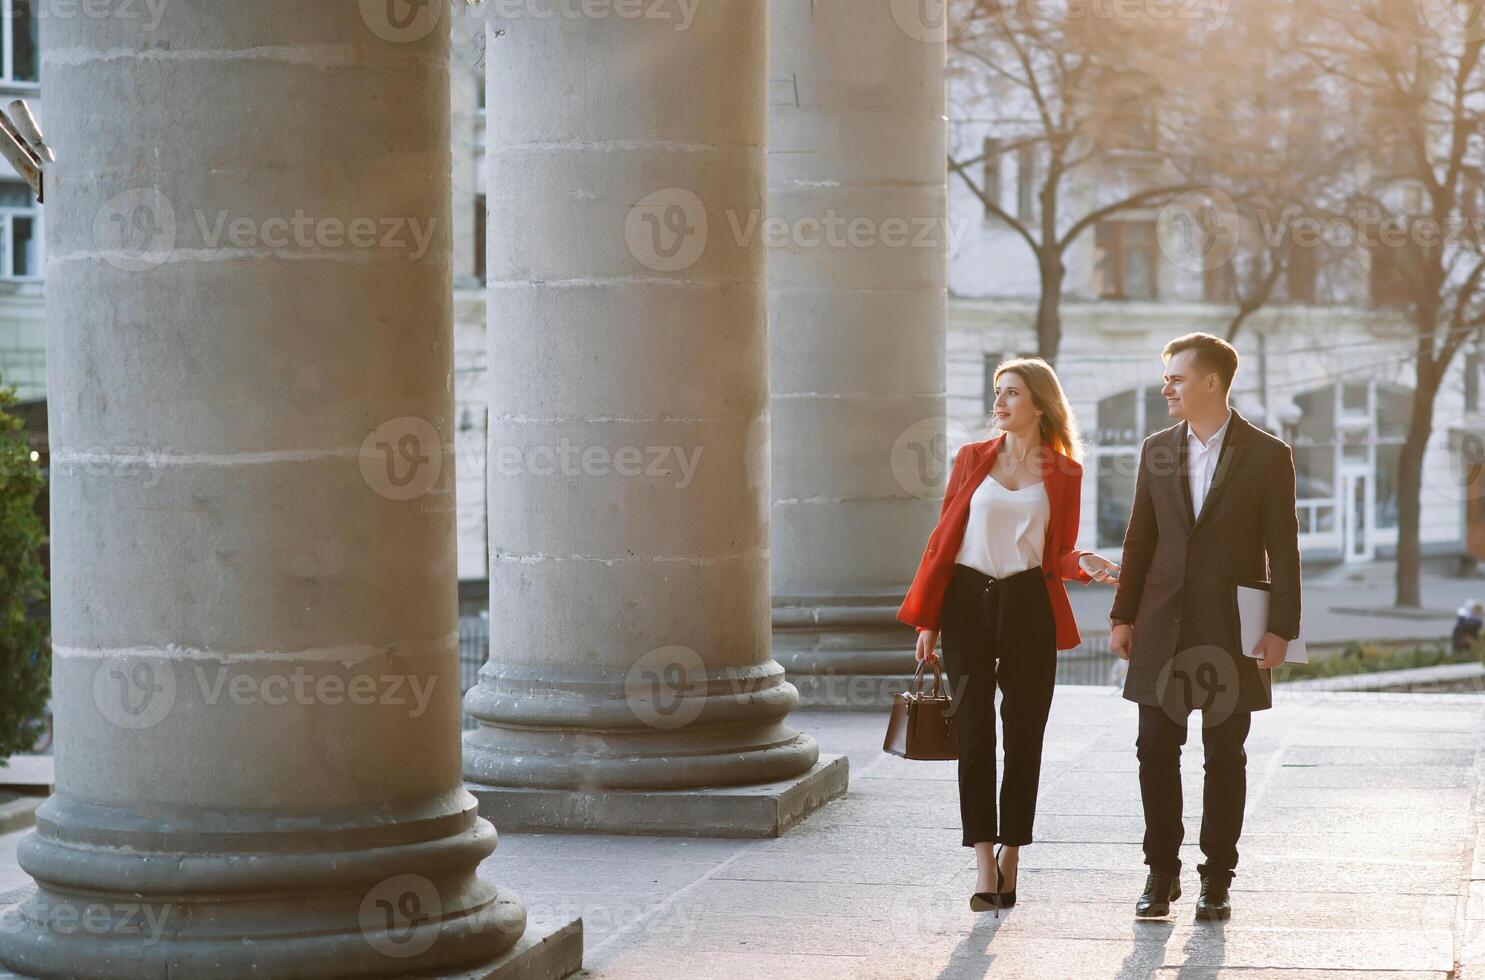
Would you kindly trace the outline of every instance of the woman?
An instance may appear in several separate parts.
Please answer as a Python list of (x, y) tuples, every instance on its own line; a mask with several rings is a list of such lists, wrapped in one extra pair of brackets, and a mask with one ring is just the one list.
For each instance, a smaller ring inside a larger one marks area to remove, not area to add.
[[(1081, 640), (1062, 580), (1113, 582), (1119, 568), (1106, 557), (1076, 550), (1083, 471), (1077, 426), (1053, 369), (1039, 357), (1003, 361), (995, 371), (995, 424), (1000, 431), (984, 441), (963, 446), (956, 457), (940, 515), (898, 618), (919, 628), (916, 659), (937, 664), (936, 644), (940, 641), (955, 706), (963, 845), (974, 847), (979, 871), (971, 909), (1008, 908), (1015, 904), (1019, 848), (1031, 842), (1044, 729), (1053, 695), (1057, 650), (1075, 648)], [(996, 803), (995, 690), (998, 681), (1002, 694), (1005, 764), (998, 828)]]

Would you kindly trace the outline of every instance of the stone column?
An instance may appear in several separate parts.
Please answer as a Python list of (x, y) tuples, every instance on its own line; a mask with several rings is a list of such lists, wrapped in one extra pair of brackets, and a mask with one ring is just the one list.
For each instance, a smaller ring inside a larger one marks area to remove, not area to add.
[(775, 654), (808, 703), (864, 707), (882, 705), (901, 681), (880, 676), (911, 673), (915, 631), (894, 618), (938, 514), (951, 457), (945, 441), (946, 262), (949, 233), (946, 216), (945, 24), (922, 19), (945, 5), (913, 0), (772, 0), (769, 283), (772, 440), (771, 548)]
[(612, 6), (602, 18), (571, 12), (536, 20), (493, 7), (487, 80), (489, 227), (489, 494), (491, 655), (464, 704), (481, 726), (465, 735), (465, 774), (486, 812), (503, 827), (561, 827), (708, 834), (771, 834), (844, 785), (844, 757), (820, 760), (816, 742), (785, 724), (799, 697), (770, 655), (765, 260), (757, 229), (765, 205), (767, 0), (728, 0), (724, 3)]
[[(57, 16), (45, 20), (46, 129), (59, 157), (47, 183), (49, 388), (54, 452), (51, 484), (56, 787), (18, 855), (36, 890), (0, 918), (0, 963), (23, 976), (80, 978), (401, 976), (508, 963), (531, 943), (520, 901), (474, 873), (497, 840), (461, 783), (451, 467), (448, 31), (437, 3), (404, 20), (385, 4), (263, 0), (247, 4), (171, 5), (141, 16)], [(575, 969), (575, 927), (560, 945)]]

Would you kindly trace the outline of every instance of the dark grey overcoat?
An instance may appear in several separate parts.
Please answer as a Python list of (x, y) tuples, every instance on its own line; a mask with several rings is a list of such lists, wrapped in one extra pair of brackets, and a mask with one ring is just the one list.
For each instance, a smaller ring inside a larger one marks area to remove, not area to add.
[(1194, 518), (1187, 462), (1187, 425), (1185, 421), (1151, 435), (1143, 442), (1136, 480), (1135, 501), (1123, 545), (1123, 558), (1110, 621), (1133, 623), (1133, 643), (1123, 696), (1140, 704), (1257, 710), (1271, 707), (1271, 674), (1241, 652), (1233, 582), (1257, 580), (1270, 583), (1269, 631), (1291, 640), (1299, 634), (1301, 583), (1293, 456), (1290, 445), (1253, 425), (1234, 409), (1200, 518)]

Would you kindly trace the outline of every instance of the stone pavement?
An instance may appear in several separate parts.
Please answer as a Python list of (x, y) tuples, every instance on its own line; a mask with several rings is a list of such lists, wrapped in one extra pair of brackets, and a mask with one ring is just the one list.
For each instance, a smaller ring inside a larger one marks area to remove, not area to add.
[(1193, 922), (1200, 801), (1200, 734), (1194, 730), (1185, 761), (1187, 821), (1183, 897), (1170, 921), (1134, 922), (1131, 907), (1145, 879), (1139, 843), (1142, 830), (1133, 744), (1135, 709), (1110, 689), (1063, 687), (1057, 694), (1048, 734), (1036, 842), (1023, 851), (1018, 906), (1000, 918), (968, 911), (974, 857), (960, 843), (954, 763), (907, 762), (880, 753), (882, 717), (866, 712), (797, 712), (790, 719), (819, 739), (823, 750), (847, 752), (852, 768), (850, 792), (777, 841), (740, 841), (503, 834), (492, 871), (523, 895), (533, 915), (583, 915), (589, 971), (602, 980), (785, 977), (814, 978), (1159, 977), (1448, 977), (1469, 940), (1463, 924), (1485, 917), (1485, 879), (1468, 907), (1473, 877), (1485, 878), (1485, 857), (1475, 864), (1485, 698), (1469, 695), (1282, 694), (1275, 708), (1256, 717), (1249, 741), (1250, 791), (1241, 865), (1233, 886), (1234, 918), (1226, 926)]
[[(583, 916), (588, 975), (603, 980), (751, 980), (756, 977), (905, 979), (997, 977), (1058, 978), (1228, 977), (1293, 980), (1315, 977), (1484, 977), (1485, 959), (1485, 848), (1476, 853), (1485, 742), (1485, 696), (1281, 693), (1275, 708), (1256, 716), (1249, 742), (1249, 805), (1229, 924), (1193, 922), (1200, 801), (1200, 737), (1194, 726), (1183, 765), (1187, 790), (1186, 892), (1169, 921), (1135, 922), (1131, 906), (1145, 879), (1139, 843), (1142, 827), (1133, 749), (1135, 709), (1109, 688), (1059, 688), (1047, 737), (1036, 843), (1023, 850), (1018, 906), (1000, 918), (968, 911), (974, 857), (960, 845), (954, 763), (908, 762), (880, 753), (883, 718), (876, 712), (800, 711), (790, 720), (819, 739), (823, 751), (849, 754), (851, 790), (780, 839), (747, 841), (505, 833), (484, 871), (520, 893), (535, 921)], [(22, 880), (13, 864), (16, 834), (0, 838), (0, 892)]]

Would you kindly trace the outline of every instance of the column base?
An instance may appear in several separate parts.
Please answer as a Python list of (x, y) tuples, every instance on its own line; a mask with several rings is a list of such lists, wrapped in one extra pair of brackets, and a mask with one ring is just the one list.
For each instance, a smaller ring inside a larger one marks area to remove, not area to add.
[(517, 946), (526, 928), (526, 913), (520, 899), (477, 875), (476, 869), (496, 848), (495, 829), (477, 817), (475, 800), (457, 788), (444, 796), (370, 811), (343, 809), (302, 816), (271, 812), (150, 810), (147, 814), (54, 795), (37, 811), (37, 828), (18, 845), (18, 862), (35, 884), (0, 911), (0, 968), (28, 977), (64, 980), (155, 980), (163, 976), (217, 977), (270, 976), (284, 980), (387, 977), (455, 972), (495, 962)]
[(915, 669), (916, 629), (896, 618), (901, 596), (826, 597), (773, 597), (773, 659), (785, 668), (787, 680), (797, 688), (802, 707), (874, 710), (890, 707), (893, 693), (907, 689)]
[[(415, 980), (562, 980), (582, 970), (583, 941), (582, 920), (577, 919), (558, 928), (528, 928), (516, 946), (489, 964), (458, 973), (435, 975), (420, 975)], [(0, 896), (0, 916), (27, 897), (27, 890), (23, 889)], [(0, 980), (29, 980), (33, 979), (8, 971), (0, 965)]]
[(582, 969), (583, 941), (582, 919), (578, 918), (558, 928), (527, 928), (517, 945), (490, 964), (467, 971), (416, 980), (563, 980)]
[(797, 776), (771, 783), (672, 790), (626, 790), (592, 791), (494, 786), (466, 783), (466, 789), (477, 798), (480, 815), (497, 822), (503, 832), (568, 832), (734, 838), (776, 838), (847, 789), (848, 767), (846, 756), (822, 754), (812, 768)]

